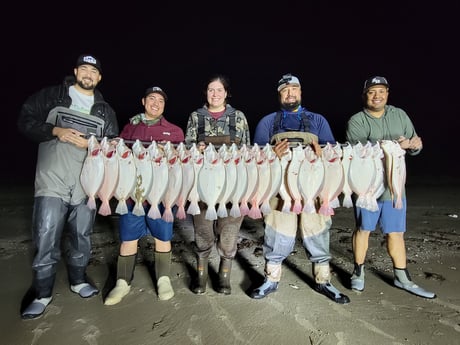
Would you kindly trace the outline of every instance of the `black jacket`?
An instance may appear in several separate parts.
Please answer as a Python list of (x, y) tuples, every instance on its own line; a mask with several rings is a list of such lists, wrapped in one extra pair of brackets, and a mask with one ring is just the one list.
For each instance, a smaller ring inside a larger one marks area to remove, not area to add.
[[(17, 123), (19, 131), (30, 139), (36, 142), (42, 142), (51, 140), (55, 138), (52, 133), (54, 125), (46, 122), (49, 112), (57, 106), (70, 107), (72, 101), (69, 95), (69, 87), (75, 84), (75, 79), (73, 76), (65, 77), (63, 84), (45, 88), (32, 95), (26, 100), (21, 109)], [(105, 125), (103, 136), (111, 138), (119, 135), (119, 129), (115, 111), (104, 99), (99, 90), (94, 89), (94, 104), (91, 109), (90, 114), (104, 119)]]

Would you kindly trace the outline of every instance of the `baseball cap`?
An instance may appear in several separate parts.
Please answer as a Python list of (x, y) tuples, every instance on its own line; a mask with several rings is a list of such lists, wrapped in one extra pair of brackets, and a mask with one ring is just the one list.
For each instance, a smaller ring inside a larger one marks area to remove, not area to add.
[(375, 76), (366, 80), (364, 84), (363, 93), (367, 92), (368, 89), (373, 86), (378, 85), (383, 85), (389, 88), (389, 84), (386, 78), (379, 76)]
[(167, 96), (165, 92), (159, 87), (157, 86), (153, 86), (155, 87), (150, 87), (146, 89), (144, 97), (146, 97), (150, 94), (152, 93), (156, 93), (161, 94), (164, 98), (166, 102), (167, 100)]
[(300, 86), (300, 83), (298, 78), (289, 73), (288, 74), (284, 74), (280, 80), (278, 82), (278, 89), (277, 87), (278, 92), (280, 91), (288, 85), (291, 84), (296, 84)]
[(100, 73), (102, 73), (101, 64), (100, 60), (93, 56), (94, 55), (83, 54), (79, 56), (76, 63), (76, 67), (78, 67), (85, 64), (91, 65), (95, 67), (99, 70)]

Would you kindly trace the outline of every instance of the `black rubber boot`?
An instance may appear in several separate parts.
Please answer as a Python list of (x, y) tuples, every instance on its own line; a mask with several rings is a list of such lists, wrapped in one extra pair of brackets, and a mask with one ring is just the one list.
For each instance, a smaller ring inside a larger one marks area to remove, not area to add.
[(206, 288), (208, 276), (208, 259), (207, 257), (201, 258), (203, 257), (198, 257), (197, 268), (197, 278), (194, 286), (192, 290), (196, 294), (203, 294), (206, 292)]
[(217, 291), (218, 293), (222, 293), (226, 295), (227, 295), (231, 294), (231, 290), (230, 279), (232, 263), (233, 260), (231, 259), (221, 257), (221, 259), (219, 267), (219, 285)]

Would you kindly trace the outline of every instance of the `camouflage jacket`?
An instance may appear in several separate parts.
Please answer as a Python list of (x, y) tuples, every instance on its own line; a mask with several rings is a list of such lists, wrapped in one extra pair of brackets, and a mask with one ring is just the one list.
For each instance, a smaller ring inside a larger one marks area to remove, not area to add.
[(219, 144), (233, 142), (240, 144), (250, 145), (250, 135), (248, 122), (243, 112), (235, 109), (227, 103), (225, 113), (220, 118), (215, 119), (210, 115), (206, 106), (198, 109), (190, 114), (187, 125), (185, 137), (185, 143), (188, 144), (197, 143), (201, 141), (210, 142), (214, 144)]

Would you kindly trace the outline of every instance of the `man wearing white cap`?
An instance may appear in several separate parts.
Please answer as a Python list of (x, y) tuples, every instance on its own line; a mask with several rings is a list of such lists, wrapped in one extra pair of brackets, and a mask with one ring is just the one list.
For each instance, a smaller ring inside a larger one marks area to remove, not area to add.
[[(285, 212), (280, 210), (284, 200), (277, 196), (270, 201), (273, 210), (264, 217), (265, 227), (264, 245), (265, 267), (265, 280), (261, 286), (252, 291), (250, 296), (255, 299), (260, 299), (277, 290), (281, 277), (282, 263), (290, 254), (294, 247), (298, 228), (300, 228), (303, 245), (312, 264), (313, 274), (315, 281), (315, 290), (337, 303), (344, 304), (350, 302), (349, 298), (332, 285), (329, 262), (331, 258), (329, 247), (329, 230), (332, 224), (331, 216), (326, 216), (318, 213), (308, 214), (303, 212), (299, 215), (293, 212)], [(321, 155), (321, 146), (328, 143), (335, 144), (335, 140), (327, 120), (322, 115), (311, 112), (301, 106), (301, 86), (298, 78), (290, 74), (285, 74), (278, 82), (278, 91), (281, 110), (267, 115), (261, 119), (256, 128), (253, 141), (261, 146), (271, 142), (274, 146), (274, 150), (279, 158), (288, 153), (290, 144), (296, 146), (300, 143), (312, 146), (317, 155)]]

